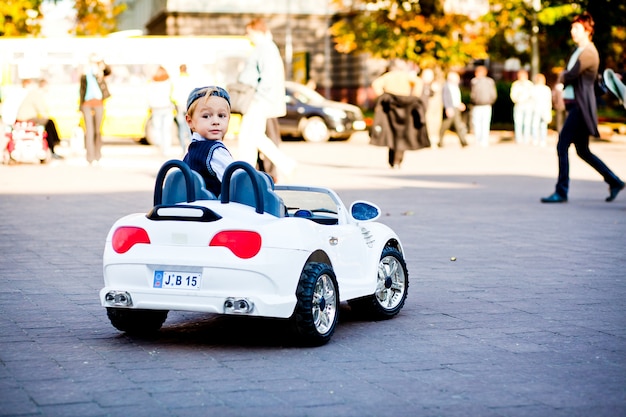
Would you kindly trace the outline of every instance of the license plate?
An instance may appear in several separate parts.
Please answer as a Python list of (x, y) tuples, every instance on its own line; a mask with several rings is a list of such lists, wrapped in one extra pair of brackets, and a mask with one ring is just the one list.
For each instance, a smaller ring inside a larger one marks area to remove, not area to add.
[(202, 275), (199, 273), (182, 272), (172, 271), (155, 271), (154, 273), (153, 288), (185, 289), (200, 289)]

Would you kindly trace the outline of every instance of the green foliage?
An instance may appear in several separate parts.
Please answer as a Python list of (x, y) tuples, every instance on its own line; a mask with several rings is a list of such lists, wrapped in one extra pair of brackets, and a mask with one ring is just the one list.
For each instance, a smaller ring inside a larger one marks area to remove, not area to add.
[(538, 13), (538, 17), (539, 23), (546, 27), (551, 26), (557, 23), (560, 19), (568, 18), (573, 15), (580, 12), (580, 7), (575, 4), (563, 4), (565, 5), (546, 6)]

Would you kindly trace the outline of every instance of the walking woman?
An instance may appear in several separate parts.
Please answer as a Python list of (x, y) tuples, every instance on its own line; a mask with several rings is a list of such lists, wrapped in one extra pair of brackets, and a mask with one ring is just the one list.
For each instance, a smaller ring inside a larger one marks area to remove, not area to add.
[(80, 86), (80, 109), (83, 114), (85, 129), (85, 138), (86, 158), (89, 165), (98, 164), (101, 157), (101, 148), (102, 144), (101, 133), (101, 127), (104, 110), (104, 102), (110, 95), (105, 79), (111, 72), (110, 67), (103, 62), (96, 54), (92, 54), (81, 77)]
[(559, 88), (563, 88), (563, 96), (566, 104), (567, 116), (559, 137), (557, 145), (557, 150), (559, 165), (559, 172), (555, 192), (551, 195), (540, 200), (544, 203), (562, 203), (567, 202), (569, 185), (569, 167), (568, 150), (570, 145), (574, 144), (578, 156), (600, 173), (609, 186), (609, 195), (606, 199), (607, 202), (613, 201), (621, 190), (625, 187), (624, 182), (619, 178), (596, 156), (589, 150), (589, 136), (599, 137), (596, 100), (594, 86), (599, 66), (599, 55), (595, 46), (591, 41), (594, 30), (594, 22), (592, 17), (589, 13), (585, 12), (573, 19), (570, 32), (572, 39), (577, 46), (570, 58), (565, 71), (559, 77)]

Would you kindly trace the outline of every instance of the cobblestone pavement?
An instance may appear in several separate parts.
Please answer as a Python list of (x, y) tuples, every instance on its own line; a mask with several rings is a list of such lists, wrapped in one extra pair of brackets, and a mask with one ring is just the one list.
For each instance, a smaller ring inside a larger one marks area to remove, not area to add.
[[(291, 182), (334, 187), (346, 202), (361, 198), (376, 202), (385, 212), (381, 220), (396, 230), (404, 242), (411, 282), (406, 306), (395, 319), (381, 322), (361, 321), (342, 306), (340, 323), (330, 343), (317, 349), (293, 346), (282, 322), (172, 311), (161, 332), (152, 339), (130, 337), (112, 328), (97, 297), (102, 284), (102, 254), (105, 236), (113, 221), (125, 214), (150, 209), (155, 172), (163, 161), (152, 148), (123, 142), (107, 142), (100, 167), (81, 166), (81, 157), (65, 147), (66, 160), (46, 165), (0, 165), (0, 416), (352, 416), (356, 417), (413, 416), (626, 416), (626, 192), (611, 203), (603, 202), (609, 191), (599, 176), (572, 153), (570, 202), (558, 205), (542, 205), (538, 199), (553, 192), (557, 166), (553, 142), (547, 147), (519, 146), (494, 134), (492, 146), (460, 148), (454, 137), (447, 138), (446, 147), (409, 152), (400, 170), (386, 167), (386, 149), (369, 146), (365, 135), (355, 135), (350, 141), (319, 144), (286, 141), (281, 148), (300, 162)], [(626, 179), (626, 145), (622, 141), (594, 142), (591, 149)]]

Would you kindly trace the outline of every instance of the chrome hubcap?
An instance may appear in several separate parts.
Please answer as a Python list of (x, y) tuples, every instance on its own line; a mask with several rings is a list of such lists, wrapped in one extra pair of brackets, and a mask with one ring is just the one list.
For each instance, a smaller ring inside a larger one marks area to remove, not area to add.
[(376, 294), (376, 298), (380, 305), (386, 309), (392, 309), (396, 307), (401, 303), (405, 288), (406, 277), (404, 271), (397, 258), (393, 256), (386, 256), (379, 262)]
[(330, 330), (334, 322), (337, 311), (337, 299), (332, 279), (327, 275), (321, 275), (318, 279), (315, 285), (313, 296), (313, 303), (312, 310), (315, 327), (320, 334), (325, 334)]

